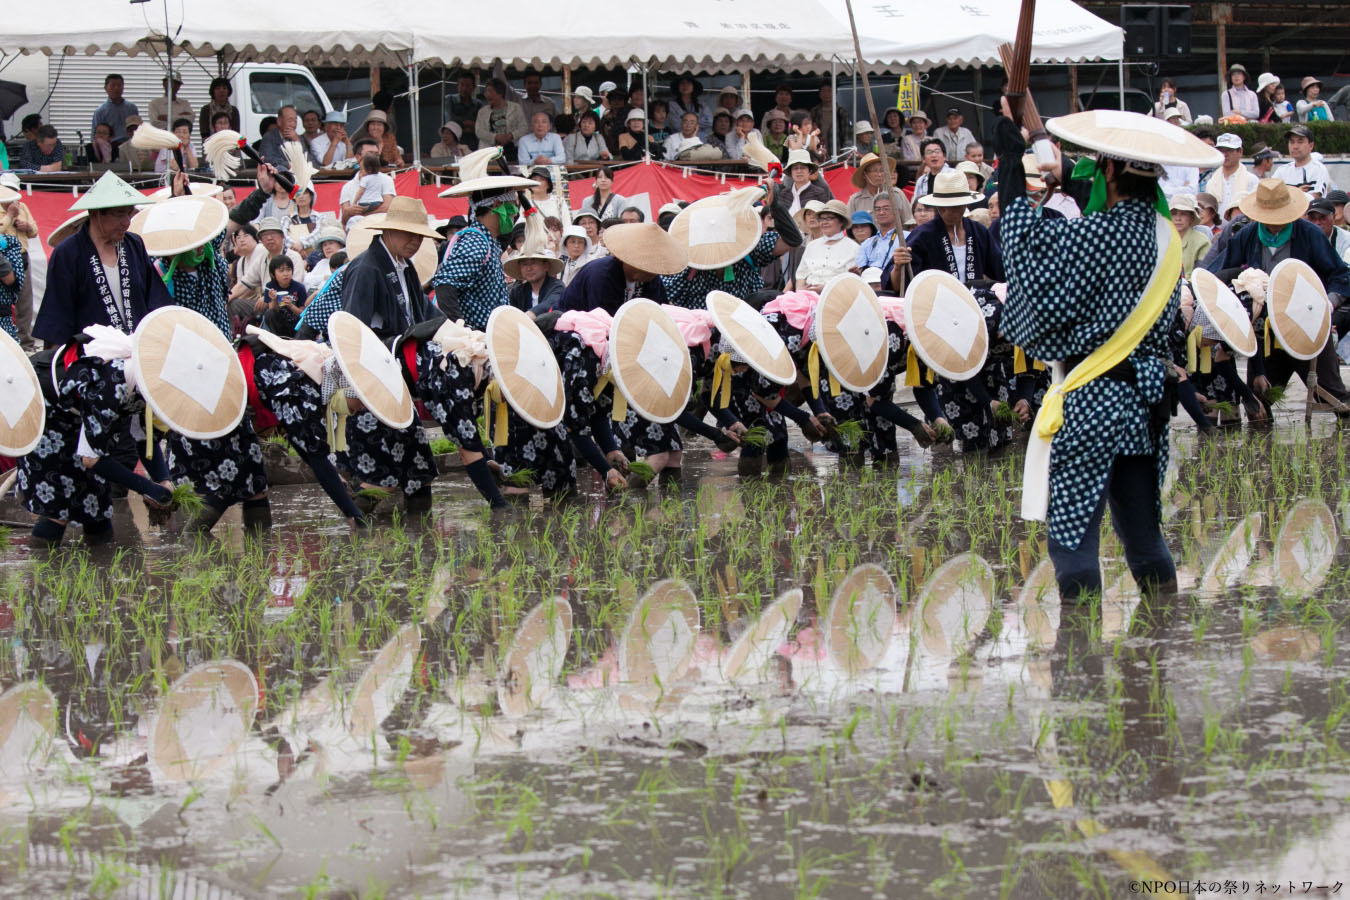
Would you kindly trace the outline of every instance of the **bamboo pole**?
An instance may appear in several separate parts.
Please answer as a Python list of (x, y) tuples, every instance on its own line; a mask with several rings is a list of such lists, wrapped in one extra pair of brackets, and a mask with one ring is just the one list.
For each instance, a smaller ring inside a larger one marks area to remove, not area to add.
[[(880, 154), (880, 129), (872, 96), (866, 66), (861, 51), (851, 0), (845, 0), (855, 49), (855, 68), (861, 71), (861, 75), (866, 104), (873, 129), (873, 152)], [(834, 101), (837, 109), (837, 96)]]

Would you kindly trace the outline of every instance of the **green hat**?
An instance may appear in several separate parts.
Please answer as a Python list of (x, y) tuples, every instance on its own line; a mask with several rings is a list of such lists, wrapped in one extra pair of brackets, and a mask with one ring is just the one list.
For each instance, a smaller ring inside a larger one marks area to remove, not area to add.
[(111, 171), (106, 171), (70, 208), (71, 211), (107, 209), (146, 205), (151, 202), (145, 195), (137, 191), (130, 185)]

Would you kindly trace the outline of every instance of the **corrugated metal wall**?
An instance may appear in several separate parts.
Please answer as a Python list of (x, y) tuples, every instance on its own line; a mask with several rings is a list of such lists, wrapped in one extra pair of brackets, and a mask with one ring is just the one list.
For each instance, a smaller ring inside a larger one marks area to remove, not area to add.
[[(143, 118), (148, 118), (149, 101), (163, 95), (162, 79), (164, 75), (162, 60), (147, 54), (111, 57), (101, 53), (90, 56), (52, 56), (47, 63), (51, 99), (43, 113), (43, 121), (55, 125), (64, 144), (73, 152), (78, 139), (77, 132), (83, 132), (85, 141), (90, 140), (90, 122), (94, 110), (107, 99), (103, 87), (104, 77), (111, 72), (121, 73), (125, 82), (124, 97), (137, 105)], [(178, 95), (193, 107), (193, 143), (200, 149), (200, 138), (196, 114), (209, 100), (209, 84), (214, 74), (215, 59), (199, 60), (179, 57), (174, 60), (176, 73), (184, 80)]]

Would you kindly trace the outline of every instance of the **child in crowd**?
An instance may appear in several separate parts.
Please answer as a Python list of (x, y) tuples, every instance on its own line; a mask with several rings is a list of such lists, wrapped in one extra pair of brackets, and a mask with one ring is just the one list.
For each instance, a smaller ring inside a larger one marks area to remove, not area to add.
[(307, 301), (307, 290), (304, 284), (293, 279), (294, 267), (290, 258), (284, 255), (272, 256), (269, 262), (270, 280), (264, 288), (263, 298), (266, 305), (264, 313), (264, 327), (269, 331), (287, 337), (294, 336), (299, 317)]

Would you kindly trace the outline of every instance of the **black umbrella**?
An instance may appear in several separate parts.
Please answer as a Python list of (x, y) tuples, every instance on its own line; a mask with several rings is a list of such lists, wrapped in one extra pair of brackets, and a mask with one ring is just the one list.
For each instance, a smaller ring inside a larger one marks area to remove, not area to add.
[(0, 120), (9, 118), (22, 106), (28, 102), (26, 86), (20, 83), (10, 81), (0, 80)]

